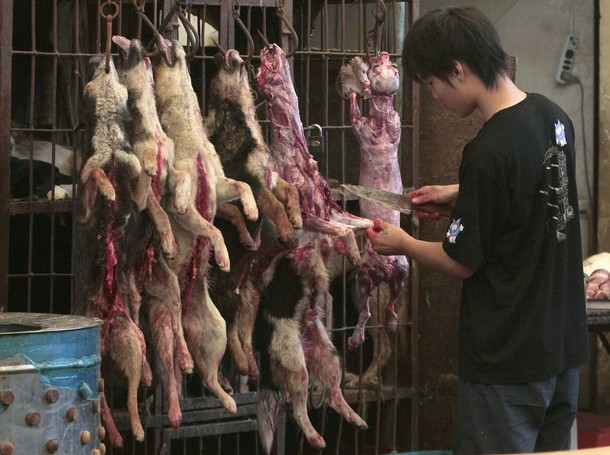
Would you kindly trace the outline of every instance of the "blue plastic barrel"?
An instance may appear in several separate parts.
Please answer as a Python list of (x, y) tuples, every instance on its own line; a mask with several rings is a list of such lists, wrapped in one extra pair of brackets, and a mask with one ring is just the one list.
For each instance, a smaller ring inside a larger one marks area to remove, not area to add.
[(29, 454), (90, 454), (100, 449), (101, 439), (105, 432), (101, 426), (100, 379), (101, 354), (100, 349), (100, 329), (102, 321), (84, 316), (10, 312), (0, 314), (0, 447), (2, 453)]

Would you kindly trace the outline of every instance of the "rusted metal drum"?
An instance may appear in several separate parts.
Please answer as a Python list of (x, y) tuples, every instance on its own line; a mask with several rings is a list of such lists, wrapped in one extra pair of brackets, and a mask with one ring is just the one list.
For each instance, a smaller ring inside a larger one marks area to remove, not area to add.
[(99, 454), (106, 451), (99, 437), (104, 435), (100, 417), (100, 328), (102, 321), (84, 316), (12, 312), (0, 314), (0, 455), (35, 454)]

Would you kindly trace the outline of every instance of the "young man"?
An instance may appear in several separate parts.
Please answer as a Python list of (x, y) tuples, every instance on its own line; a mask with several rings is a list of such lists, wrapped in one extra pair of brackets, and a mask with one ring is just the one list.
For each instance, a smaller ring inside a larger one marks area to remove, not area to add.
[(396, 226), (380, 222), (369, 233), (375, 249), (382, 254), (405, 254), (427, 267), (464, 279), (459, 324), (459, 380), (456, 454), (465, 455), (564, 450), (570, 448), (570, 432), (577, 409), (579, 366), (588, 361), (588, 340), (576, 179), (573, 123), (563, 110), (542, 95), (522, 92), (510, 79), (508, 59), (493, 24), (475, 8), (446, 8), (428, 12), (410, 27), (404, 44), (403, 59), (407, 75), (430, 88), (434, 98), (463, 118), (478, 108), (486, 121), (477, 136), (464, 148), (459, 173), (459, 185), (423, 187), (411, 193), (414, 203), (434, 202), (448, 205), (447, 213), (419, 213), (424, 216), (450, 215), (450, 223), (443, 243), (417, 240)]

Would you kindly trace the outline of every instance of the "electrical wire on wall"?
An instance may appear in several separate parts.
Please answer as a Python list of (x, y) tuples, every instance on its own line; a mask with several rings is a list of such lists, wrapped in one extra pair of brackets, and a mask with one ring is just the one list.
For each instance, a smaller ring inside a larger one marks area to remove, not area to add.
[[(570, 31), (561, 58), (558, 74), (556, 78), (558, 83), (570, 84), (573, 83), (578, 85), (580, 90), (580, 105), (581, 127), (581, 133), (583, 145), (583, 161), (585, 177), (586, 195), (589, 206), (587, 212), (589, 219), (589, 242), (594, 244), (594, 228), (595, 224), (592, 219), (595, 213), (595, 207), (592, 186), (589, 169), (589, 159), (587, 151), (587, 145), (585, 125), (584, 88), (583, 84), (578, 75), (573, 72), (573, 54), (576, 43), (574, 24), (575, 12), (575, 2), (572, 0), (571, 4), (570, 21)], [(569, 71), (561, 70), (566, 68), (565, 63), (568, 62)], [(573, 43), (569, 44), (572, 37)]]

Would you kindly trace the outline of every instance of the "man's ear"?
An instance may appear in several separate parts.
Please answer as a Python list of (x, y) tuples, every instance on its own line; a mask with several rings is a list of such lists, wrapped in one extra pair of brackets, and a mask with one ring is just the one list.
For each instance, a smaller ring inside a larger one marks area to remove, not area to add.
[(462, 62), (458, 61), (454, 61), (454, 66), (452, 70), (451, 75), (461, 81), (464, 79), (465, 73), (466, 73), (468, 69), (466, 65)]

